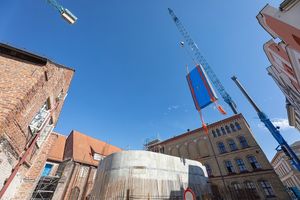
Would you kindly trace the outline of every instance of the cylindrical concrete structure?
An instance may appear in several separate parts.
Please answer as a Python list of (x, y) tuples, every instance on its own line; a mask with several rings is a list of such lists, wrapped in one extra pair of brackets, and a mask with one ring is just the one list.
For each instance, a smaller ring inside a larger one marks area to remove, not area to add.
[(210, 188), (207, 182), (208, 180), (205, 168), (200, 162), (162, 154), (146, 151), (124, 151), (112, 154), (101, 161), (98, 170), (93, 190), (91, 194), (92, 199), (111, 200), (118, 199), (183, 199), (184, 190), (191, 188), (197, 197), (201, 200), (204, 196), (208, 196), (210, 192)]

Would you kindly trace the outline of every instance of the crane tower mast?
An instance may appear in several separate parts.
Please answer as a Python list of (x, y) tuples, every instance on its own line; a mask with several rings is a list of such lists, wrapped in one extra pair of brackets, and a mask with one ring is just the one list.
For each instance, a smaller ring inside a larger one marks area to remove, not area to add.
[(226, 91), (224, 87), (219, 80), (214, 72), (200, 52), (200, 51), (197, 45), (192, 39), (187, 31), (179, 19), (175, 14), (170, 8), (168, 8), (169, 12), (179, 31), (182, 35), (193, 53), (196, 59), (202, 66), (209, 78), (212, 82), (214, 86), (222, 97), (225, 102), (229, 105), (232, 110), (234, 114), (237, 114), (237, 110), (236, 105), (230, 96)]

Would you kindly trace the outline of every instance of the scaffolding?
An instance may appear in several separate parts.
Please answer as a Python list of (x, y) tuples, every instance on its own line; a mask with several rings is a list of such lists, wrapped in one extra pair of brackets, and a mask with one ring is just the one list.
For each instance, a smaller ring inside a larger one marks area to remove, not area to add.
[(42, 176), (39, 181), (35, 189), (31, 198), (31, 200), (51, 200), (54, 193), (56, 189), (58, 182), (60, 178), (59, 176)]

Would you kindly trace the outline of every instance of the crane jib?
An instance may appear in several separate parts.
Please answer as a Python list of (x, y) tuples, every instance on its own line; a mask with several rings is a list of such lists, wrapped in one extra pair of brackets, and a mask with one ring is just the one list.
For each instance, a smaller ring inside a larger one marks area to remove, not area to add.
[(232, 110), (234, 114), (237, 114), (237, 110), (236, 105), (219, 80), (215, 74), (212, 69), (208, 64), (204, 57), (201, 54), (196, 44), (192, 39), (187, 31), (179, 19), (175, 14), (169, 7), (168, 9), (169, 13), (176, 25), (179, 31), (180, 32), (194, 54), (195, 57), (199, 63), (197, 64), (201, 64), (203, 66), (204, 70), (213, 84), (214, 86), (222, 97), (225, 102), (229, 105)]

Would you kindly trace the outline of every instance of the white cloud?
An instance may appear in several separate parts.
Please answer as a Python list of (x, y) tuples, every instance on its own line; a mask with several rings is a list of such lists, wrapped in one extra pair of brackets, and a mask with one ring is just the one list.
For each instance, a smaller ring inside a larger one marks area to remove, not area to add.
[[(282, 118), (273, 118), (275, 119), (271, 119), (271, 120), (276, 128), (278, 125), (280, 128), (280, 130), (284, 130), (282, 131), (287, 130), (292, 128), (294, 127), (289, 126), (289, 124), (288, 119)], [(260, 128), (264, 128), (266, 129), (263, 123), (259, 123), (258, 126)]]
[(172, 105), (168, 107), (168, 109), (169, 111), (176, 110), (181, 106), (178, 105)]

